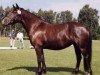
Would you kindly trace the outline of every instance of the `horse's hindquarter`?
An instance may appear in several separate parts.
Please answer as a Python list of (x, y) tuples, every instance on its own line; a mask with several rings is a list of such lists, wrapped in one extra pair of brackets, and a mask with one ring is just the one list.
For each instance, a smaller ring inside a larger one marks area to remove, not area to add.
[(90, 36), (91, 38), (89, 30), (85, 27), (81, 25), (78, 23), (76, 23), (73, 27), (73, 31), (71, 31), (71, 33), (73, 37), (73, 39), (72, 37), (73, 41), (81, 47), (85, 47), (88, 43)]

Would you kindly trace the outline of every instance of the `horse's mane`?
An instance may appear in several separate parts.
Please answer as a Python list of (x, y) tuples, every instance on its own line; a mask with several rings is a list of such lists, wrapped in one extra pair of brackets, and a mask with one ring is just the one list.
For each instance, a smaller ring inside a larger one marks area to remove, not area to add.
[(35, 17), (39, 19), (42, 19), (34, 13), (30, 12), (29, 11), (22, 8), (19, 9), (22, 10), (26, 13), (31, 17)]
[(50, 24), (49, 22), (42, 19), (40, 18), (42, 17), (37, 16), (36, 13), (29, 12), (29, 11), (22, 8), (19, 9), (23, 11), (27, 14), (26, 15), (28, 14), (28, 17), (34, 18), (35, 16), (35, 19), (41, 20), (41, 22), (44, 22)]

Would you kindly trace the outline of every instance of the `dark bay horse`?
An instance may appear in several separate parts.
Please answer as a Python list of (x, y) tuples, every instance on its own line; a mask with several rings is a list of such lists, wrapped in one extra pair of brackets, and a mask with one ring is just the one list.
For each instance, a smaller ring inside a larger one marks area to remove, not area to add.
[(42, 20), (34, 14), (31, 13), (26, 10), (25, 11), (22, 7), (21, 9), (16, 3), (16, 6), (13, 5), (13, 9), (9, 13), (2, 21), (2, 24), (7, 25), (11, 25), (15, 23), (21, 23), (25, 29), (29, 37), (31, 43), (34, 47), (36, 52), (37, 57), (38, 67), (36, 74), (37, 75), (42, 75), (42, 73), (46, 73), (46, 67), (44, 55), (43, 49), (46, 49), (59, 50), (63, 49), (71, 45), (73, 45), (75, 49), (76, 57), (77, 61), (76, 63), (76, 67), (74, 72), (72, 72), (72, 75), (77, 75), (79, 71), (80, 62), (83, 54), (84, 64), (84, 69), (86, 73), (86, 75), (92, 75), (91, 63), (92, 51), (92, 43), (91, 34), (89, 30), (81, 24), (76, 22), (70, 22), (63, 24), (56, 24), (54, 25), (49, 23)]

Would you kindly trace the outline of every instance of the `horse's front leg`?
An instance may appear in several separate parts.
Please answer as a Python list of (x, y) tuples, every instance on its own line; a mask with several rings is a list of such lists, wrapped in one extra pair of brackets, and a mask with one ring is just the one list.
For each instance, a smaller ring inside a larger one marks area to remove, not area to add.
[(43, 48), (40, 46), (36, 45), (35, 48), (36, 53), (37, 57), (38, 67), (38, 71), (37, 69), (36, 75), (42, 75), (42, 72), (46, 72), (46, 68), (44, 58)]
[(43, 48), (42, 50), (42, 57), (41, 55), (42, 63), (42, 70), (44, 74), (46, 74), (46, 70), (47, 72), (46, 67), (44, 55)]

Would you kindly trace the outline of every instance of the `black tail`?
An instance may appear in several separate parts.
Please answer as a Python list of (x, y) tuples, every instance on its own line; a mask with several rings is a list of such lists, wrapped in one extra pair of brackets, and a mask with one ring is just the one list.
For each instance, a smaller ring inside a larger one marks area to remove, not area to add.
[(90, 56), (90, 63), (91, 65), (92, 55), (92, 37), (91, 33), (90, 33), (88, 45), (88, 48), (89, 52), (88, 52)]

